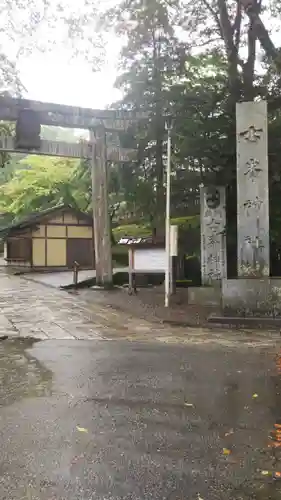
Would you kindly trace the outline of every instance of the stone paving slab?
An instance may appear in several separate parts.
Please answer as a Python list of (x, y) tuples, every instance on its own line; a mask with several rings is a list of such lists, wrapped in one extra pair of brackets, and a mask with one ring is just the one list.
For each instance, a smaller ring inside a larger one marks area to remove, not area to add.
[(7, 317), (2, 314), (0, 316), (0, 337), (2, 337), (8, 335), (10, 337), (18, 335), (13, 325), (8, 319)]
[(129, 337), (147, 334), (154, 331), (156, 326), (144, 320), (132, 319), (126, 313), (118, 312), (100, 304), (90, 304), (82, 297), (75, 293), (69, 293), (55, 288), (51, 288), (20, 276), (8, 275), (0, 272), (0, 315), (1, 319), (0, 328), (0, 333), (22, 337), (35, 337), (39, 339), (55, 339), (59, 340), (76, 339), (86, 340), (93, 339), (114, 339), (118, 337)]
[(11, 337), (32, 337), (44, 340), (49, 339), (62, 340), (114, 340), (125, 339), (131, 341), (194, 344), (211, 343), (218, 343), (227, 347), (237, 344), (268, 346), (276, 342), (277, 337), (267, 331), (256, 331), (239, 332), (229, 329), (212, 330), (204, 328), (173, 327), (166, 324), (158, 324), (130, 315), (126, 312), (113, 310), (111, 306), (97, 302), (86, 300), (84, 296), (76, 293), (70, 293), (34, 282), (19, 276), (8, 275), (0, 272), (0, 336), (7, 335)]
[(52, 290), (39, 284), (31, 282), (17, 276), (9, 276), (4, 274), (0, 274), (0, 335), (4, 335), (24, 337), (35, 337), (39, 339), (59, 339), (57, 340), (93, 338), (98, 339), (102, 338), (101, 331), (96, 330), (95, 325), (89, 326), (81, 313), (77, 308), (74, 298), (58, 290)]

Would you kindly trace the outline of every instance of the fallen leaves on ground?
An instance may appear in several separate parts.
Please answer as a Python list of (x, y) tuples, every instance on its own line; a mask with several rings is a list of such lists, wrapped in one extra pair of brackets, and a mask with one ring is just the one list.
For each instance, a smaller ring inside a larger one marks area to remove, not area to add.
[(76, 429), (80, 432), (84, 433), (88, 433), (88, 429), (84, 428), (85, 427), (76, 426)]
[(231, 454), (231, 450), (227, 448), (223, 448), (223, 455), (227, 456)]
[(280, 448), (281, 446), (281, 442), (276, 442), (275, 441), (271, 442), (268, 446), (270, 448)]
[(227, 437), (233, 434), (234, 434), (234, 430), (232, 429), (229, 430), (229, 431), (225, 433), (225, 437)]
[(262, 476), (266, 476), (273, 477), (275, 479), (276, 479), (280, 480), (281, 478), (281, 472), (277, 471), (275, 472), (266, 470), (262, 470), (261, 473)]

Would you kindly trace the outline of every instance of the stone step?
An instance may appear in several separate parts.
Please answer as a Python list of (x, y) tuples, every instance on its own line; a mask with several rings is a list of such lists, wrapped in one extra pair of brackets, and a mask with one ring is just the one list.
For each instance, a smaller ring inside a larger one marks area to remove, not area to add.
[(221, 307), (222, 295), (220, 286), (215, 287), (211, 286), (202, 286), (198, 287), (188, 287), (188, 305), (212, 306)]
[(253, 316), (245, 317), (237, 316), (233, 317), (227, 316), (218, 316), (212, 315), (208, 317), (208, 324), (215, 326), (228, 326), (248, 328), (265, 328), (267, 327), (281, 329), (281, 317), (264, 317)]

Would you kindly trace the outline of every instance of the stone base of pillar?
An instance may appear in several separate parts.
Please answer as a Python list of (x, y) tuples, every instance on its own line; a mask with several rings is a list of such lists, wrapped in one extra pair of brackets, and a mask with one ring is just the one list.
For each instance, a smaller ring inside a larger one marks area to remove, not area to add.
[(253, 316), (270, 317), (281, 317), (281, 278), (275, 278), (265, 277), (261, 279), (248, 277), (250, 278), (227, 279), (222, 281), (222, 302), (223, 312), (225, 316), (242, 316), (249, 317)]
[(212, 286), (190, 287), (188, 289), (188, 305), (197, 305), (209, 307), (210, 306), (221, 307), (222, 299), (222, 293), (221, 286), (220, 282), (217, 282), (216, 286)]

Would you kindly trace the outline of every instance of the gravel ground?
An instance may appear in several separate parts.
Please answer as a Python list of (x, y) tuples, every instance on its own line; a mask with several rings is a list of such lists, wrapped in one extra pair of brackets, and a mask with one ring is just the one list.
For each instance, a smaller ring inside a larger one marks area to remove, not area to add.
[(96, 291), (91, 289), (84, 289), (79, 291), (79, 294), (88, 301), (102, 304), (106, 304), (116, 310), (122, 311), (132, 316), (151, 321), (168, 323), (176, 325), (191, 326), (207, 326), (207, 319), (210, 314), (220, 314), (219, 308), (210, 306), (189, 305), (187, 302), (187, 289), (178, 289), (176, 296), (172, 299), (170, 308), (164, 308), (164, 296), (163, 289), (151, 288), (146, 289), (139, 289), (137, 295), (129, 295), (126, 289), (118, 289), (111, 292)]

